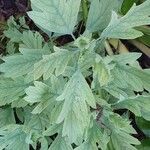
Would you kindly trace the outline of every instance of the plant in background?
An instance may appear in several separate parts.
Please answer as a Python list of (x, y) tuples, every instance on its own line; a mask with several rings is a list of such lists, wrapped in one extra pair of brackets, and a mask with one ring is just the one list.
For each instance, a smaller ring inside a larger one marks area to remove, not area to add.
[[(14, 18), (10, 18), (8, 22), (8, 29), (4, 31), (5, 36), (10, 39), (7, 45), (6, 50), (7, 56), (1, 58), (0, 73), (0, 150), (27, 150), (31, 149), (52, 150), (130, 150), (140, 149), (144, 146), (150, 148), (144, 140), (140, 146), (140, 141), (136, 138), (138, 134), (133, 122), (137, 122), (147, 137), (150, 135), (145, 131), (150, 131), (148, 126), (150, 119), (150, 73), (149, 69), (142, 69), (137, 60), (141, 57), (141, 53), (133, 52), (129, 52), (121, 40), (124, 39), (128, 40), (144, 52), (149, 57), (148, 45), (143, 38), (149, 30), (150, 18), (150, 0), (147, 0), (137, 6), (129, 1), (115, 0), (31, 0), (32, 11), (28, 12), (28, 15), (40, 30), (38, 32), (29, 29), (23, 17), (16, 23)], [(63, 35), (70, 38), (71, 42), (58, 46), (57, 41), (58, 37)], [(48, 40), (44, 41), (41, 31), (49, 35)], [(143, 42), (146, 49), (139, 47), (139, 39)], [(85, 25), (85, 30), (83, 34), (78, 28), (83, 28)], [(142, 127), (144, 121), (147, 126)], [(78, 38), (75, 32), (78, 32)]]

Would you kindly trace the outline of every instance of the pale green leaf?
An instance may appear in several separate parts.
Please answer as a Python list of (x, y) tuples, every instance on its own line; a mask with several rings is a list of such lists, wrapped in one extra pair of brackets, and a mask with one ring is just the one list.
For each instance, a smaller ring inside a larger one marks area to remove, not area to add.
[(49, 55), (44, 55), (42, 60), (36, 63), (34, 67), (34, 78), (35, 80), (42, 76), (43, 75), (44, 80), (46, 80), (51, 76), (54, 71), (55, 71), (56, 76), (58, 76), (62, 74), (65, 70), (67, 66), (69, 61), (71, 58), (73, 54), (73, 53), (65, 49), (61, 49), (57, 47), (54, 47), (55, 52)]
[(62, 110), (57, 120), (57, 123), (64, 121), (62, 135), (65, 136), (67, 135), (71, 143), (76, 141), (78, 137), (82, 137), (86, 128), (88, 127), (90, 119), (90, 116), (88, 112), (88, 108), (87, 104), (92, 107), (95, 108), (95, 100), (91, 90), (85, 80), (83, 76), (80, 72), (81, 71), (76, 71), (76, 73), (74, 74), (66, 85), (66, 86), (62, 94), (56, 99), (59, 100), (65, 100), (64, 103)]
[(2, 127), (6, 126), (10, 124), (14, 124), (15, 123), (15, 119), (13, 109), (9, 107), (8, 107), (4, 109), (2, 108), (0, 108), (0, 127)]
[(29, 17), (38, 25), (42, 28), (49, 31), (64, 34), (71, 34), (73, 31), (74, 27), (76, 24), (77, 18), (81, 0), (42, 0), (31, 0), (31, 6), (33, 9), (32, 11), (28, 12)]
[(72, 146), (70, 144), (65, 138), (58, 135), (58, 137), (56, 137), (56, 138), (50, 147), (49, 150), (73, 150)]
[(102, 86), (107, 85), (110, 81), (111, 80), (110, 67), (106, 64), (105, 63), (102, 59), (97, 58), (96, 61), (95, 65), (94, 66), (94, 75), (98, 80), (100, 84), (100, 86)]
[(3, 128), (0, 129), (0, 150), (6, 149), (9, 150), (16, 150), (18, 149), (21, 150), (19, 149), (24, 150), (29, 150), (29, 144), (26, 143), (26, 139), (27, 135), (26, 134), (23, 130), (23, 126), (19, 125), (10, 125), (12, 126), (7, 126)]
[(18, 101), (22, 98), (19, 98), (25, 94), (25, 90), (29, 85), (29, 83), (26, 83), (23, 78), (18, 78), (13, 80), (8, 78), (0, 78), (0, 106), (2, 106), (8, 104), (9, 104), (15, 101)]
[(107, 149), (107, 145), (109, 141), (110, 137), (109, 136), (105, 130), (103, 132), (103, 130), (98, 123), (94, 122), (93, 127), (90, 129), (89, 129), (87, 138), (80, 146), (75, 149), (76, 150), (98, 150), (98, 148), (102, 148), (100, 149), (105, 150)]
[[(134, 138), (131, 134), (136, 134), (136, 132), (134, 128), (130, 125), (130, 121), (127, 120), (129, 119), (123, 118), (117, 114), (115, 114), (111, 112), (109, 113), (111, 114), (104, 113), (105, 115), (103, 117), (103, 122), (106, 126), (107, 127), (111, 130), (111, 136), (110, 134), (112, 144), (115, 150), (121, 150), (119, 149), (124, 150), (128, 149), (131, 150), (136, 150), (136, 148), (132, 145), (138, 145), (141, 143), (137, 140), (139, 139)], [(112, 149), (112, 146), (111, 147)]]
[(42, 41), (43, 43), (43, 38), (37, 33), (32, 33), (30, 30), (28, 33), (24, 32), (23, 37), (23, 44), (21, 44), (19, 50), (21, 53), (20, 55), (20, 53), (10, 56), (9, 56), (2, 58), (4, 61), (4, 63), (2, 64), (0, 64), (0, 71), (3, 72), (6, 77), (10, 77), (13, 78), (28, 74), (33, 71), (35, 63), (42, 59), (42, 55), (46, 54), (45, 55), (50, 53), (50, 51), (46, 45), (43, 46)]
[(150, 12), (149, 6), (150, 8), (150, 1), (148, 0), (142, 3), (142, 4), (137, 6), (133, 5), (133, 6), (128, 12), (126, 15), (120, 18), (118, 16), (115, 12), (112, 13), (112, 17), (111, 21), (108, 26), (102, 33), (101, 38), (111, 38), (128, 39), (134, 39), (143, 35), (143, 33), (134, 29), (135, 27), (139, 26), (146, 25), (150, 24), (150, 20), (149, 16)]
[(61, 124), (55, 124), (51, 125), (51, 126), (47, 128), (47, 130), (43, 132), (43, 135), (46, 136), (51, 136), (57, 133), (59, 133), (59, 132), (62, 128)]
[(136, 116), (143, 117), (145, 119), (150, 121), (150, 96), (138, 96), (136, 97), (130, 98), (122, 100), (115, 104), (114, 107), (116, 109), (122, 109), (124, 108), (128, 109), (133, 112)]
[(87, 23), (86, 26), (87, 30), (91, 31), (92, 32), (103, 30), (108, 24), (111, 18), (111, 13), (113, 10), (117, 10), (119, 6), (118, 0), (92, 0), (91, 3), (89, 12), (88, 17)]
[(46, 112), (43, 112), (39, 114), (34, 114), (34, 115), (30, 112), (32, 112), (32, 108), (26, 107), (23, 109), (24, 125), (26, 126), (27, 132), (31, 132), (38, 136), (37, 138), (42, 135), (43, 131), (45, 131), (45, 128), (48, 128), (50, 125), (50, 118)]
[(50, 89), (51, 91), (50, 87), (45, 84), (41, 82), (35, 81), (34, 84), (36, 86), (31, 86), (26, 89), (26, 92), (27, 96), (23, 99), (26, 99), (24, 100), (31, 104), (38, 103), (37, 105), (32, 112), (34, 114), (41, 113), (44, 109), (50, 105), (54, 106), (55, 103), (54, 102), (55, 93), (51, 93)]

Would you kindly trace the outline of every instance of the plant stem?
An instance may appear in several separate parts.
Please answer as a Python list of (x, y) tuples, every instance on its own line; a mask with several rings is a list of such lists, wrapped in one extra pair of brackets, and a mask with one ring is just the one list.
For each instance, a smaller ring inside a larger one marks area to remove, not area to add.
[(88, 9), (87, 0), (82, 0), (82, 4), (83, 16), (84, 22), (86, 22), (88, 14)]
[(150, 57), (150, 48), (140, 42), (139, 42), (135, 40), (130, 40), (129, 42), (135, 46), (140, 50), (146, 55), (149, 57)]
[(114, 55), (113, 51), (108, 41), (106, 40), (104, 44), (105, 44), (105, 48), (109, 56), (110, 54), (110, 56)]

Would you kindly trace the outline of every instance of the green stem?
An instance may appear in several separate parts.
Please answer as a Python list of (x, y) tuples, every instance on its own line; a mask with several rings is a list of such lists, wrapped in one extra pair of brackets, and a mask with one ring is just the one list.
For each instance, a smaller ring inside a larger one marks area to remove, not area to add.
[(88, 7), (87, 0), (82, 0), (82, 4), (83, 16), (84, 21), (86, 22), (88, 14)]

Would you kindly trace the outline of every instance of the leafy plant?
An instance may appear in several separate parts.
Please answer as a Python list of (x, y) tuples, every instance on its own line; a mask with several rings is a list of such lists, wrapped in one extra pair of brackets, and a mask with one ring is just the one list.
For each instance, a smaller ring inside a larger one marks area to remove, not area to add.
[[(146, 148), (150, 146), (143, 141), (141, 146), (137, 137), (138, 133), (132, 124), (137, 116), (136, 121), (139, 128), (144, 127), (138, 118), (143, 118), (147, 125), (150, 120), (150, 69), (142, 69), (137, 60), (141, 57), (141, 53), (133, 52), (129, 52), (120, 40), (124, 39), (129, 40), (139, 38), (145, 34), (141, 28), (150, 24), (150, 0), (147, 0), (139, 5), (120, 0), (93, 0), (89, 1), (85, 0), (31, 0), (31, 4), (32, 10), (28, 12), (28, 15), (40, 30), (36, 31), (30, 30), (26, 24), (24, 18), (20, 18), (17, 24), (12, 16), (9, 20), (7, 29), (4, 33), (6, 37), (10, 39), (6, 49), (7, 56), (1, 57), (0, 72), (0, 150), (21, 150), (37, 149), (46, 150), (125, 150), (133, 150), (140, 149), (146, 145)], [(62, 37), (62, 35), (70, 38), (71, 42), (58, 46), (57, 39)], [(80, 32), (77, 28), (85, 26), (84, 33)], [(49, 39), (44, 39), (46, 33)], [(75, 34), (79, 31), (78, 38)], [(115, 46), (119, 43), (121, 47)]]

